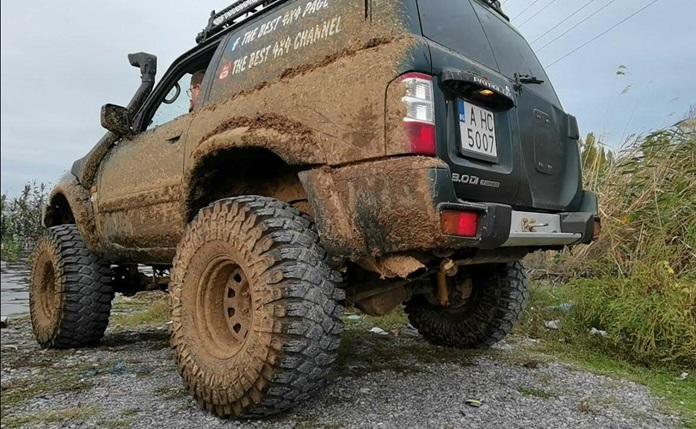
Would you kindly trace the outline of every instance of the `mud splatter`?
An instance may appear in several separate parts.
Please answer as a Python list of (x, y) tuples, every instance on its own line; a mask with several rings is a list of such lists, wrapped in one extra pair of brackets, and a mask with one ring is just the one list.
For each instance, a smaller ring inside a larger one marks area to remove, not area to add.
[(340, 59), (355, 56), (358, 52), (396, 41), (391, 38), (381, 37), (383, 38), (373, 38), (364, 43), (360, 43), (346, 49), (341, 52), (334, 53), (325, 57), (319, 61), (314, 63), (301, 65), (285, 69), (280, 75), (280, 79), (288, 79), (314, 71), (318, 68), (325, 67), (335, 62)]
[[(91, 251), (98, 254), (102, 254), (102, 238), (97, 229), (89, 192), (79, 184), (76, 177), (68, 173), (62, 177), (52, 191), (49, 197), (50, 205), (46, 211), (43, 224), (47, 227), (53, 226), (53, 220), (54, 212), (59, 210), (72, 212), (72, 218), (75, 222), (87, 248)], [(57, 203), (64, 197), (68, 204), (68, 207), (62, 207)], [(64, 213), (59, 216), (65, 218), (66, 214)]]
[(323, 243), (331, 253), (357, 260), (366, 256), (374, 256), (416, 249), (428, 250), (447, 243), (447, 239), (440, 230), (439, 215), (433, 204), (434, 194), (431, 172), (436, 169), (448, 169), (443, 161), (435, 158), (419, 157), (400, 157), (340, 168), (321, 168), (301, 173), (300, 177), (305, 187), (316, 214), (315, 218)]
[[(405, 228), (403, 220), (391, 222), (375, 209), (379, 198), (396, 207), (396, 200), (406, 198), (405, 206), (421, 207), (428, 202), (429, 185), (423, 176), (416, 180), (416, 193), (410, 193), (412, 185), (396, 181), (385, 175), (400, 175), (399, 170), (389, 167), (391, 161), (318, 175), (314, 188), (324, 179), (337, 178), (331, 192), (315, 188), (312, 205), (297, 179), (298, 172), (322, 165), (341, 166), (407, 153), (402, 126), (404, 108), (395, 78), (413, 67), (412, 53), (420, 41), (408, 33), (409, 23), (402, 3), (387, 1), (373, 1), (366, 15), (366, 2), (356, 0), (339, 4), (319, 21), (341, 15), (341, 29), (334, 38), (322, 40), (293, 55), (287, 55), (213, 85), (212, 103), (199, 110), (144, 133), (133, 140), (124, 140), (108, 147), (100, 144), (87, 158), (90, 174), (97, 174), (98, 189), (82, 189), (66, 195), (81, 231), (91, 250), (107, 254), (114, 260), (141, 258), (165, 263), (191, 216), (207, 201), (248, 192), (266, 193), (305, 206), (304, 211), (310, 213), (320, 208), (323, 217), (336, 222), (326, 226), (327, 237), (343, 237), (339, 247), (355, 246), (349, 253), (362, 254), (396, 250), (420, 241), (408, 235), (401, 245), (397, 234)], [(235, 160), (259, 162), (254, 167), (266, 174), (253, 182), (239, 175), (239, 163), (217, 163), (214, 171), (203, 171), (209, 160), (218, 157), (225, 161)], [(246, 158), (251, 148), (265, 155), (259, 158)], [(282, 185), (271, 177), (275, 170), (288, 184)], [(353, 203), (369, 199), (369, 205), (358, 209)], [(386, 187), (370, 197), (367, 191), (378, 186)], [(407, 229), (417, 230), (418, 225), (414, 224)], [(425, 223), (421, 218), (408, 221)], [(299, 26), (286, 30), (296, 32)]]
[(246, 127), (250, 130), (256, 130), (265, 128), (274, 130), (280, 133), (296, 136), (310, 136), (313, 131), (301, 123), (274, 113), (255, 115), (254, 117), (238, 117), (232, 118), (218, 126), (200, 139), (199, 144), (216, 135), (229, 130), (237, 128)]

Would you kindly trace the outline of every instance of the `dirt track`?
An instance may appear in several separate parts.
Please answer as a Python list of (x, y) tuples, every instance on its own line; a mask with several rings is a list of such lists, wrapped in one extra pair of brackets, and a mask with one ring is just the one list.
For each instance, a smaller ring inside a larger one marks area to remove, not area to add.
[[(472, 353), (430, 346), (408, 327), (397, 328), (385, 335), (371, 333), (361, 321), (349, 320), (337, 366), (326, 389), (317, 397), (290, 413), (270, 420), (240, 423), (221, 421), (198, 409), (182, 387), (169, 346), (168, 326), (160, 322), (135, 328), (111, 327), (97, 348), (74, 351), (43, 351), (33, 341), (28, 321), (15, 319), (2, 333), (2, 427), (59, 428), (190, 428), (197, 427), (322, 428), (475, 428), (494, 427), (517, 428), (661, 428), (680, 427), (679, 418), (661, 413), (659, 400), (650, 396), (644, 386), (583, 372), (531, 352), (534, 342), (513, 338), (493, 349)], [(134, 312), (132, 304), (117, 306), (117, 313)], [(467, 399), (479, 399), (483, 406), (475, 407), (466, 404)], [(122, 314), (114, 320), (125, 320)]]

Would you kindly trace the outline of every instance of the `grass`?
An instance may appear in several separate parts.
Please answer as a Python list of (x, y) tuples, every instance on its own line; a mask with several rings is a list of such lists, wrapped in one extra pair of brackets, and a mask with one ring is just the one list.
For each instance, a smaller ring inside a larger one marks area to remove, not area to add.
[[(354, 320), (346, 318), (352, 314), (358, 314), (352, 309), (348, 309), (347, 314), (344, 318), (345, 328), (342, 338), (335, 374), (339, 376), (363, 376), (371, 373), (389, 370), (405, 375), (429, 371), (428, 364), (455, 364), (465, 366), (471, 365), (473, 358), (484, 352), (473, 350), (460, 350), (430, 345), (424, 341), (405, 341), (397, 335), (381, 335), (368, 332), (372, 327), (378, 327), (393, 334), (398, 334), (409, 323), (406, 314), (401, 310), (397, 310), (384, 317), (374, 317), (360, 314), (360, 319)], [(398, 348), (399, 354), (394, 353)]]
[(696, 378), (693, 373), (685, 380), (677, 380), (679, 372), (673, 372), (663, 369), (649, 369), (638, 366), (609, 357), (567, 348), (561, 348), (557, 353), (563, 357), (570, 357), (583, 369), (587, 369), (599, 374), (627, 379), (647, 386), (653, 394), (670, 399), (676, 407), (691, 413), (696, 417)]
[[(587, 343), (580, 340), (568, 341), (568, 334), (576, 334), (566, 323), (572, 313), (550, 308), (566, 302), (571, 294), (566, 288), (534, 285), (524, 316), (513, 333), (513, 339), (528, 336), (542, 340), (537, 345), (499, 356), (496, 350), (457, 350), (433, 346), (421, 341), (413, 342), (400, 342), (398, 337), (373, 334), (366, 332), (375, 325), (387, 331), (398, 331), (409, 322), (401, 310), (382, 318), (363, 316), (357, 320), (345, 320), (346, 326), (335, 372), (337, 376), (359, 377), (375, 372), (389, 370), (405, 375), (426, 371), (427, 364), (438, 363), (452, 363), (462, 365), (471, 365), (475, 357), (482, 353), (493, 355), (512, 364), (534, 369), (543, 363), (557, 358), (583, 370), (617, 379), (632, 381), (646, 386), (653, 395), (665, 399), (662, 403), (663, 411), (679, 413), (687, 418), (686, 428), (696, 429), (696, 370), (667, 365), (646, 367), (596, 347), (588, 347)], [(611, 406), (607, 398), (592, 398), (577, 403), (578, 411), (590, 413), (596, 408)], [(555, 394), (532, 386), (520, 385), (517, 389), (522, 395), (544, 399), (553, 399)], [(544, 327), (544, 320), (561, 319), (561, 330), (551, 331)], [(683, 371), (690, 372), (690, 376), (685, 380), (676, 380)], [(588, 342), (597, 339), (583, 331)], [(400, 352), (396, 357), (394, 352), (397, 348)]]
[(0, 259), (7, 262), (12, 263), (16, 262), (20, 259), (20, 255), (22, 252), (22, 248), (20, 244), (15, 240), (11, 239), (7, 239), (2, 242), (2, 249), (0, 253)]
[(95, 406), (87, 406), (85, 407), (74, 407), (61, 410), (54, 410), (35, 413), (29, 416), (17, 417), (11, 417), (3, 418), (3, 428), (10, 429), (16, 428), (27, 425), (41, 423), (66, 423), (75, 420), (83, 420), (93, 416), (100, 412), (100, 408)]
[(582, 399), (577, 406), (577, 410), (580, 412), (585, 413), (589, 413), (593, 411), (590, 404), (589, 399)]
[[(578, 305), (570, 314), (566, 331), (570, 340), (579, 342), (584, 346), (593, 348), (622, 359), (646, 366), (696, 367), (696, 287), (687, 287), (680, 281), (658, 293), (643, 292), (640, 279), (607, 279), (578, 280), (564, 286), (570, 299)], [(606, 338), (599, 336), (587, 336), (585, 331), (592, 327), (604, 330), (609, 334)], [(571, 329), (575, 335), (570, 336)]]
[(299, 419), (299, 421), (297, 425), (297, 429), (316, 429), (321, 427), (318, 422), (318, 418), (311, 416), (307, 416)]
[(677, 380), (679, 372), (655, 368), (651, 369), (643, 367), (612, 357), (585, 350), (566, 344), (556, 344), (550, 343), (541, 347), (545, 352), (553, 354), (564, 360), (574, 363), (581, 369), (590, 371), (594, 373), (616, 378), (626, 379), (646, 386), (652, 394), (665, 399), (663, 406), (665, 412), (677, 411), (686, 418), (686, 428), (696, 429), (696, 375), (692, 372), (686, 380)]
[[(344, 322), (346, 329), (359, 330), (363, 329), (368, 330), (374, 327), (378, 327), (388, 332), (400, 330), (409, 323), (407, 316), (403, 310), (397, 310), (383, 317), (376, 317), (365, 315), (353, 308), (348, 308), (345, 313)], [(357, 315), (361, 317), (355, 320), (346, 318), (352, 315)]]
[[(535, 284), (524, 319), (517, 328), (517, 333), (543, 339), (538, 350), (559, 356), (593, 372), (630, 379), (647, 386), (653, 394), (667, 398), (669, 407), (683, 412), (691, 418), (690, 427), (696, 427), (696, 245), (696, 128), (661, 130), (633, 140), (620, 153), (609, 156), (597, 147), (584, 150), (585, 187), (598, 193), (603, 227), (599, 240), (588, 246), (579, 246), (569, 251), (531, 255), (528, 259), (532, 274), (547, 281), (552, 280), (551, 284)], [(543, 322), (560, 319), (560, 329), (546, 330)], [(606, 336), (588, 334), (590, 327), (606, 331)], [(571, 311), (564, 311), (554, 306), (573, 303)], [(685, 381), (675, 379), (683, 372), (691, 374)]]
[(403, 340), (397, 337), (379, 335), (349, 327), (344, 331), (334, 374), (338, 376), (359, 377), (372, 373), (384, 371), (392, 371), (403, 375), (407, 375), (431, 371), (430, 364), (453, 364), (463, 366), (469, 366), (473, 364), (473, 358), (484, 352), (468, 350), (460, 350), (430, 345), (422, 341), (415, 342)]
[(65, 368), (56, 368), (50, 365), (50, 361), (35, 361), (31, 358), (22, 361), (10, 364), (3, 362), (3, 366), (15, 368), (35, 368), (40, 370), (29, 378), (15, 379), (2, 383), (1, 394), (1, 409), (0, 414), (4, 428), (11, 428), (37, 422), (53, 422), (67, 420), (74, 418), (83, 418), (80, 413), (85, 413), (91, 410), (95, 412), (93, 408), (87, 407), (80, 409), (70, 409), (57, 412), (50, 412), (40, 413), (30, 416), (11, 417), (7, 415), (9, 410), (22, 404), (26, 404), (35, 398), (41, 396), (63, 394), (72, 395), (82, 392), (88, 392), (95, 384), (84, 376), (85, 372), (100, 368), (90, 364), (83, 364)]
[[(150, 370), (137, 365), (135, 370), (129, 365), (118, 363), (104, 363), (97, 365), (83, 364), (65, 368), (54, 368), (55, 359), (61, 359), (62, 351), (49, 351), (47, 355), (38, 355), (27, 358), (21, 354), (3, 353), (3, 367), (16, 369), (25, 368), (39, 369), (38, 373), (29, 378), (17, 379), (2, 383), (2, 403), (1, 414), (4, 425), (6, 418), (11, 424), (20, 425), (31, 423), (28, 417), (11, 418), (6, 415), (8, 410), (41, 395), (51, 395), (61, 393), (68, 394), (87, 391), (95, 385), (89, 378), (105, 374), (134, 373), (140, 377), (149, 374)], [(125, 314), (115, 312), (111, 320), (112, 324), (125, 328), (143, 325), (160, 325), (169, 320), (167, 299), (160, 295), (156, 295), (154, 300), (149, 296), (123, 301), (117, 304), (115, 310), (129, 312)], [(15, 319), (13, 323), (29, 324), (28, 317)], [(58, 418), (61, 414), (49, 414), (45, 416), (50, 422), (52, 418)], [(162, 344), (157, 344), (157, 349), (161, 348)]]
[(178, 386), (176, 387), (166, 386), (155, 389), (155, 393), (159, 396), (166, 400), (174, 400), (189, 397), (185, 389)]
[[(567, 287), (535, 284), (523, 318), (516, 328), (512, 340), (525, 336), (543, 339), (540, 343), (531, 347), (518, 348), (514, 353), (505, 353), (495, 350), (459, 350), (433, 346), (420, 339), (414, 340), (396, 335), (381, 335), (367, 332), (376, 326), (391, 332), (400, 332), (409, 321), (403, 311), (397, 311), (386, 317), (378, 318), (362, 315), (356, 320), (344, 318), (346, 326), (334, 376), (357, 377), (380, 371), (392, 371), (405, 376), (434, 370), (431, 364), (471, 365), (475, 357), (484, 354), (533, 370), (554, 356), (581, 369), (619, 379), (627, 379), (647, 386), (653, 395), (666, 398), (664, 405), (666, 411), (679, 411), (688, 417), (694, 416), (688, 427), (696, 429), (696, 370), (666, 365), (647, 368), (596, 347), (589, 347), (568, 322), (578, 307), (569, 312), (552, 308), (572, 298), (572, 290)], [(53, 359), (49, 355), (23, 365), (51, 369), (41, 372), (30, 380), (17, 380), (2, 384), (2, 418), (15, 426), (39, 421), (21, 417), (8, 417), (5, 410), (47, 392), (77, 392), (89, 389), (93, 386), (89, 380), (83, 381), (81, 374), (92, 372), (98, 374), (114, 370), (109, 366), (95, 369), (90, 364), (60, 370), (47, 366)], [(118, 315), (122, 319), (133, 318), (134, 322), (124, 324), (131, 327), (142, 323), (163, 323), (167, 300), (142, 298), (125, 301), (117, 305), (117, 309), (134, 311), (128, 315)], [(544, 399), (554, 399), (554, 394), (546, 390), (521, 384), (518, 389), (522, 395)], [(182, 393), (181, 389), (162, 388), (155, 391), (156, 395), (166, 400), (178, 398)], [(70, 411), (30, 417), (34, 419), (47, 417), (50, 422), (73, 418)], [(552, 319), (561, 319), (561, 329), (553, 332), (545, 328), (542, 322)], [(591, 413), (595, 406), (604, 407), (593, 398), (576, 406)], [(109, 427), (119, 428), (131, 414), (127, 411)], [(690, 377), (683, 381), (675, 379), (683, 371), (690, 372)], [(599, 339), (583, 332), (588, 342)], [(311, 419), (303, 423), (308, 427), (314, 427)], [(341, 403), (341, 398), (335, 398), (335, 404)], [(349, 308), (348, 314), (356, 313)]]
[[(501, 358), (513, 364), (533, 369), (555, 357), (588, 371), (614, 378), (626, 379), (646, 386), (655, 395), (666, 399), (665, 408), (680, 412), (693, 419), (696, 425), (696, 369), (688, 365), (678, 365), (673, 362), (662, 362), (658, 365), (645, 366), (638, 363), (636, 356), (625, 350), (601, 344), (612, 339), (588, 334), (590, 326), (579, 324), (582, 305), (576, 303), (578, 284), (564, 286), (532, 283), (529, 300), (523, 317), (513, 332), (513, 337), (528, 337), (542, 339), (540, 343), (529, 350), (519, 350)], [(422, 342), (410, 342), (406, 344), (394, 344), (394, 337), (367, 333), (369, 329), (376, 326), (391, 332), (398, 332), (409, 322), (402, 310), (381, 318), (362, 315), (358, 320), (344, 319), (346, 327), (338, 360), (338, 376), (360, 376), (384, 370), (407, 374), (424, 371), (422, 363), (457, 363), (461, 365), (470, 365), (473, 358), (482, 351), (465, 351), (432, 346)], [(553, 394), (528, 386), (519, 386), (521, 394), (549, 399)], [(549, 330), (544, 326), (544, 321), (561, 319), (559, 331)], [(685, 381), (675, 379), (684, 371), (691, 375)], [(558, 305), (576, 302), (570, 311)], [(397, 346), (402, 353), (395, 358), (393, 351)], [(578, 408), (592, 408), (589, 402), (584, 406), (579, 403)], [(348, 315), (355, 314), (354, 310), (348, 309)], [(592, 289), (586, 289), (586, 293), (592, 294)], [(487, 354), (496, 353), (492, 350), (487, 350)]]
[(518, 386), (517, 390), (523, 395), (526, 396), (537, 397), (543, 399), (552, 399), (556, 397), (556, 395), (534, 387), (526, 386)]
[[(540, 343), (534, 347), (534, 352), (553, 355), (582, 369), (616, 378), (626, 379), (647, 386), (651, 393), (667, 400), (666, 405), (668, 409), (680, 411), (693, 421), (692, 426), (696, 424), (696, 361), (691, 361), (691, 365), (678, 365), (673, 362), (665, 361), (648, 366), (640, 364), (637, 356), (627, 352), (624, 348), (612, 345), (612, 332), (606, 337), (590, 335), (588, 331), (591, 326), (579, 324), (584, 320), (582, 315), (583, 309), (582, 304), (578, 304), (570, 311), (558, 309), (559, 304), (567, 304), (577, 297), (577, 287), (572, 285), (552, 285), (534, 284), (531, 288), (531, 293), (523, 318), (515, 329), (514, 334), (541, 339)], [(544, 320), (560, 320), (560, 330), (550, 330), (544, 327)], [(676, 380), (683, 371), (689, 373), (687, 380)]]
[[(572, 341), (579, 340), (584, 345), (645, 366), (696, 366), (696, 219), (696, 129), (689, 132), (673, 129), (655, 132), (632, 142), (620, 153), (612, 158), (585, 151), (583, 162), (586, 174), (586, 184), (599, 195), (603, 229), (599, 239), (589, 246), (581, 246), (561, 253), (532, 255), (528, 260), (534, 273), (544, 274), (563, 285), (553, 292), (578, 306), (569, 319), (564, 334)], [(586, 336), (584, 331), (592, 327), (608, 331), (608, 338)]]
[(82, 371), (92, 366), (80, 366), (60, 370), (52, 368), (29, 379), (17, 379), (2, 384), (2, 416), (5, 417), (6, 410), (11, 407), (18, 405), (26, 401), (42, 394), (71, 393), (83, 392), (92, 388), (93, 383), (88, 380), (84, 380), (78, 375)]
[(162, 325), (169, 321), (169, 304), (165, 295), (160, 298), (155, 300), (149, 300), (145, 301), (141, 300), (123, 301), (117, 304), (117, 308), (128, 311), (125, 313), (117, 313), (113, 315), (110, 320), (111, 326), (122, 328), (132, 328), (145, 325)]

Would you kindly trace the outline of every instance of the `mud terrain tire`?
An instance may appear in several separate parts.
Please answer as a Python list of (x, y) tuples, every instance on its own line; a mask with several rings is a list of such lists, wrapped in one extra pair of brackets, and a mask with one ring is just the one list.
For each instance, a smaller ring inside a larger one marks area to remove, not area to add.
[(528, 294), (525, 270), (520, 261), (509, 264), (491, 264), (478, 267), (472, 277), (474, 290), (470, 302), (460, 311), (449, 311), (444, 308), (431, 305), (423, 296), (416, 296), (407, 304), (405, 310), (411, 323), (423, 336), (429, 342), (438, 345), (459, 348), (476, 348), (490, 346), (505, 338), (510, 332), (522, 313), (524, 303)]
[(62, 349), (82, 347), (96, 343), (102, 338), (108, 323), (114, 293), (111, 285), (112, 273), (109, 264), (87, 250), (75, 225), (61, 225), (49, 228), (37, 243), (32, 260), (30, 291), (30, 310), (33, 329), (36, 340), (42, 347)]
[(185, 385), (201, 407), (221, 417), (261, 417), (285, 411), (317, 392), (335, 360), (340, 339), (343, 290), (337, 287), (342, 277), (328, 265), (326, 252), (321, 246), (312, 222), (293, 207), (274, 199), (256, 196), (242, 196), (218, 201), (201, 210), (188, 226), (177, 249), (170, 287), (172, 330), (172, 345), (175, 349), (179, 371)]

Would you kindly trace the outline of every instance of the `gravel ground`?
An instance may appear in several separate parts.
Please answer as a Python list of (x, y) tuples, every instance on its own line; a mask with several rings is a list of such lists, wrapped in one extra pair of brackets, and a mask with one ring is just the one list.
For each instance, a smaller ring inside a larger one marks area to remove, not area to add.
[[(679, 418), (661, 411), (660, 400), (651, 396), (645, 387), (631, 382), (592, 374), (530, 352), (530, 340), (512, 338), (490, 350), (473, 352), (451, 350), (429, 345), (408, 327), (382, 335), (370, 332), (363, 326), (348, 327), (334, 374), (321, 394), (286, 415), (263, 421), (222, 421), (198, 409), (182, 387), (168, 343), (168, 327), (163, 324), (126, 329), (117, 326), (108, 330), (105, 338), (96, 348), (64, 351), (41, 350), (33, 340), (27, 318), (10, 321), (10, 326), (2, 331), (2, 427), (71, 428), (260, 428), (673, 428), (682, 426)], [(481, 407), (467, 405), (467, 399), (481, 400)]]

